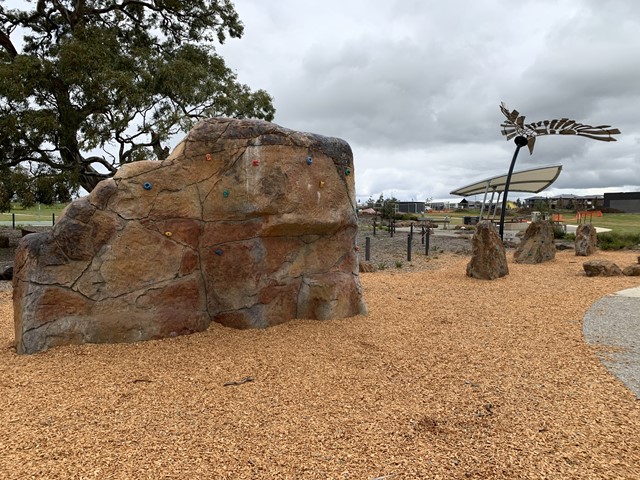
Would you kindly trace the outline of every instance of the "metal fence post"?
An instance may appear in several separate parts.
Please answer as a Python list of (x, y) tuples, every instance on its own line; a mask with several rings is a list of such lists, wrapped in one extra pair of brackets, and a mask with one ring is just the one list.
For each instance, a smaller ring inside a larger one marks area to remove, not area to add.
[(430, 234), (430, 228), (427, 228), (426, 234), (424, 238), (425, 238), (425, 255), (429, 256), (429, 252)]

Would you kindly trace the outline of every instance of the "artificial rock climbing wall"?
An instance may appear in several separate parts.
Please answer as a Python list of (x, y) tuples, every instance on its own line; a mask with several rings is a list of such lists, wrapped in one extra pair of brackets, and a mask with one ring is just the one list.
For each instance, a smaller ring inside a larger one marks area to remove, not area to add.
[(352, 152), (343, 140), (288, 130), (271, 123), (255, 120), (211, 119), (198, 123), (166, 161), (142, 161), (123, 166), (114, 178), (101, 182), (91, 194), (69, 205), (51, 232), (24, 236), (16, 254), (14, 278), (14, 304), (17, 352), (32, 353), (57, 345), (77, 343), (127, 342), (165, 337), (205, 330), (212, 320), (236, 328), (262, 328), (296, 318), (319, 319), (341, 318), (366, 313), (361, 291), (355, 247), (356, 221)]

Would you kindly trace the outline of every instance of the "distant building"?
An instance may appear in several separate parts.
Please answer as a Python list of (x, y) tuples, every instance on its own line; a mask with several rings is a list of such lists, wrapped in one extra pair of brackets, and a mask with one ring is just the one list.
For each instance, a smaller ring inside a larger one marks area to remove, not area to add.
[(524, 206), (528, 208), (535, 208), (535, 204), (539, 202), (547, 203), (553, 208), (577, 210), (579, 211), (602, 208), (604, 205), (604, 199), (603, 195), (596, 195), (578, 196), (571, 194), (563, 194), (551, 197), (535, 196), (524, 199)]
[(570, 194), (563, 194), (555, 196), (548, 198), (551, 202), (552, 207), (563, 209), (570, 209), (575, 208), (576, 195)]
[(604, 207), (604, 195), (588, 195), (586, 196), (580, 196), (576, 197), (575, 202), (575, 209), (579, 211), (594, 209), (599, 209)]
[(432, 210), (437, 211), (449, 210), (451, 207), (451, 203), (449, 202), (429, 202), (429, 206)]
[(454, 208), (461, 209), (478, 209), (482, 207), (482, 202), (473, 200), (470, 201), (465, 198), (464, 198), (456, 204), (452, 204), (453, 209)]
[(396, 204), (398, 213), (407, 213), (424, 214), (426, 206), (425, 202), (403, 201), (398, 201)]
[(640, 192), (636, 192), (624, 193), (621, 192), (617, 193), (604, 193), (604, 207), (618, 210), (627, 213), (640, 213)]
[(549, 197), (537, 196), (527, 197), (523, 202), (525, 207), (530, 209), (534, 208), (536, 203), (541, 202), (547, 202), (548, 198)]

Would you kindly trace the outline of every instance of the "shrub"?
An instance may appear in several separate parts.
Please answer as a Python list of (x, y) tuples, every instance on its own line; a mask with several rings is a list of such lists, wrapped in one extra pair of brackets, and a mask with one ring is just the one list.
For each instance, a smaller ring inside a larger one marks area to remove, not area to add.
[(598, 234), (598, 247), (604, 250), (619, 250), (637, 247), (640, 243), (640, 233), (626, 233), (604, 232)]
[(556, 224), (552, 224), (554, 236), (554, 239), (564, 239), (568, 236), (563, 226), (561, 225)]

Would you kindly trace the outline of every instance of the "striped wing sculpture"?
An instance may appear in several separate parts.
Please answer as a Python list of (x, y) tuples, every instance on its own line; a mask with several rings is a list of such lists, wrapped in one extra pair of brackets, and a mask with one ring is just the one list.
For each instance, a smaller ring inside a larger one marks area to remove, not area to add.
[(566, 118), (547, 120), (525, 124), (525, 117), (516, 110), (510, 111), (505, 104), (501, 101), (500, 109), (507, 119), (501, 125), (503, 134), (507, 140), (514, 138), (516, 147), (504, 187), (499, 232), (501, 238), (503, 238), (505, 212), (511, 177), (518, 153), (521, 147), (526, 145), (532, 155), (537, 136), (556, 134), (561, 135), (575, 135), (606, 142), (617, 141), (613, 136), (622, 133), (616, 128), (612, 128), (608, 125), (590, 126)]
[(537, 136), (554, 134), (563, 135), (575, 135), (608, 142), (617, 140), (612, 135), (621, 134), (620, 130), (607, 125), (592, 126), (583, 124), (570, 119), (565, 118), (550, 120), (545, 120), (533, 123), (524, 124), (525, 117), (516, 110), (509, 111), (504, 102), (501, 102), (500, 109), (507, 119), (500, 125), (502, 128), (502, 134), (506, 136), (506, 141), (518, 136), (524, 136), (527, 140), (527, 145), (531, 155), (532, 154)]

